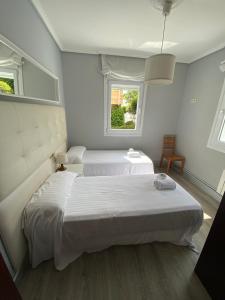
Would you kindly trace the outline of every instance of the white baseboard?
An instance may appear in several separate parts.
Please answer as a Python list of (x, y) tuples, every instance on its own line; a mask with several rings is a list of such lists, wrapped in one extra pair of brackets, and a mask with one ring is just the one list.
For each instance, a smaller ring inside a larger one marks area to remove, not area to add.
[[(218, 194), (215, 187), (213, 187), (203, 180), (199, 178), (189, 171), (190, 170), (184, 169), (184, 177), (188, 179), (188, 180), (194, 184), (211, 197), (218, 203), (221, 201), (222, 197), (219, 193)], [(178, 169), (175, 165), (174, 169), (177, 173)]]
[[(213, 187), (203, 180), (194, 175), (193, 173), (186, 169), (184, 169), (184, 173), (183, 176), (188, 180), (198, 187), (200, 189), (203, 191), (217, 202), (216, 205), (217, 206), (219, 205), (217, 204), (221, 202), (222, 196), (218, 193), (217, 192), (215, 187)], [(179, 168), (175, 165), (174, 167), (173, 165), (173, 170), (178, 173), (179, 173)], [(154, 161), (154, 166), (159, 167), (159, 161)], [(212, 205), (215, 203), (211, 203)]]

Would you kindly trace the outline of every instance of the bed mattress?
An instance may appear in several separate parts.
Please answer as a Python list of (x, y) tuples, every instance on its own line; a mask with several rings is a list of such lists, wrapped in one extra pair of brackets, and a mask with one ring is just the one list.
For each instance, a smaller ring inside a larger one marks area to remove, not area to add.
[[(202, 209), (199, 203), (187, 192), (177, 184), (176, 190), (158, 191), (154, 186), (155, 175), (136, 175), (132, 176), (79, 177), (75, 178), (66, 194), (67, 196), (63, 203), (63, 214), (57, 210), (50, 218), (49, 208), (46, 212), (48, 218), (43, 218), (42, 222), (37, 223), (44, 214), (40, 209), (32, 213), (31, 221), (27, 225), (26, 235), (30, 241), (33, 251), (31, 254), (33, 266), (35, 266), (46, 258), (54, 257), (55, 263), (55, 267), (59, 270), (64, 268), (75, 259), (85, 252), (92, 252), (104, 249), (114, 245), (146, 243), (155, 241), (166, 242), (187, 246), (192, 244), (192, 237), (194, 233), (198, 231), (202, 223), (203, 215)], [(42, 253), (47, 244), (43, 242), (50, 240), (49, 235), (52, 240), (52, 247), (46, 255)], [(61, 221), (56, 222), (53, 228), (50, 220), (56, 220), (59, 215)], [(55, 235), (54, 239), (51, 238)]]
[(146, 155), (141, 151), (139, 151), (141, 157), (132, 157), (132, 158), (127, 155), (127, 150), (85, 150), (82, 161), (84, 168), (84, 176), (103, 176), (124, 175), (147, 174), (154, 174), (154, 168), (152, 160)]
[(159, 191), (155, 189), (154, 184), (155, 175), (137, 175), (135, 176), (77, 178), (72, 188), (72, 197), (69, 198), (66, 205), (64, 214), (62, 252), (66, 249), (66, 255), (62, 254), (61, 258), (66, 256), (68, 260), (60, 260), (57, 265), (59, 269), (63, 268), (70, 262), (77, 258), (84, 252), (92, 252), (107, 248), (113, 245), (136, 244), (156, 241), (163, 242), (170, 242), (179, 245), (192, 245), (192, 235), (198, 230), (202, 223), (202, 209), (199, 203), (187, 192), (179, 184), (175, 190), (169, 191)]

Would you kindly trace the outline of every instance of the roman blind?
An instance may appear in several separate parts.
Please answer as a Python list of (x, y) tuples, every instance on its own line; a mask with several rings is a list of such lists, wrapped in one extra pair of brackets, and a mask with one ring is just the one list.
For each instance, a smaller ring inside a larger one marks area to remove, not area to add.
[(103, 55), (101, 55), (101, 73), (105, 76), (110, 79), (125, 80), (140, 81), (144, 81), (145, 60), (140, 58), (123, 57), (119, 56)]

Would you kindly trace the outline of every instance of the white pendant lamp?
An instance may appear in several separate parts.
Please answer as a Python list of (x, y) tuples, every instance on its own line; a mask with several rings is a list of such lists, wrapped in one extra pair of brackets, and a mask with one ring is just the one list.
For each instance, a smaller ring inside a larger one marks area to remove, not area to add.
[(175, 56), (171, 54), (158, 54), (150, 57), (146, 60), (145, 67), (145, 84), (151, 84), (168, 85), (173, 83), (174, 72), (175, 68)]
[[(176, 3), (176, 1), (172, 0), (158, 0), (158, 4), (161, 8), (162, 12), (164, 16), (164, 25), (163, 32), (161, 49), (161, 53), (159, 54), (154, 55), (146, 59), (145, 68), (145, 84), (150, 85), (158, 84), (161, 85), (168, 85), (173, 83), (174, 73), (176, 61), (176, 57), (172, 54), (162, 53), (163, 49), (164, 38), (165, 32), (166, 16), (170, 13), (171, 9)], [(152, 3), (156, 2), (156, 0)]]

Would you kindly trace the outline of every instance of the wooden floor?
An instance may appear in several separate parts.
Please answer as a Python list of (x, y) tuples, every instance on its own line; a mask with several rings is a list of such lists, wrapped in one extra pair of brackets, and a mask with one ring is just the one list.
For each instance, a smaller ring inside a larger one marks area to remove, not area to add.
[[(62, 300), (151, 300), (206, 300), (210, 298), (193, 271), (198, 257), (198, 255), (185, 247), (181, 247), (166, 243), (153, 243), (151, 244), (132, 246), (116, 246), (98, 253), (89, 254), (85, 254), (71, 264), (64, 270), (60, 272), (55, 270), (52, 261), (42, 263), (38, 268), (34, 269), (28, 268), (25, 272), (18, 285), (21, 294), (24, 300)], [(216, 211), (216, 208), (209, 204), (210, 198), (185, 179), (174, 173), (171, 175), (198, 200), (202, 204), (205, 214), (205, 220), (200, 230), (194, 237), (194, 241), (198, 249), (201, 250), (211, 225)]]

